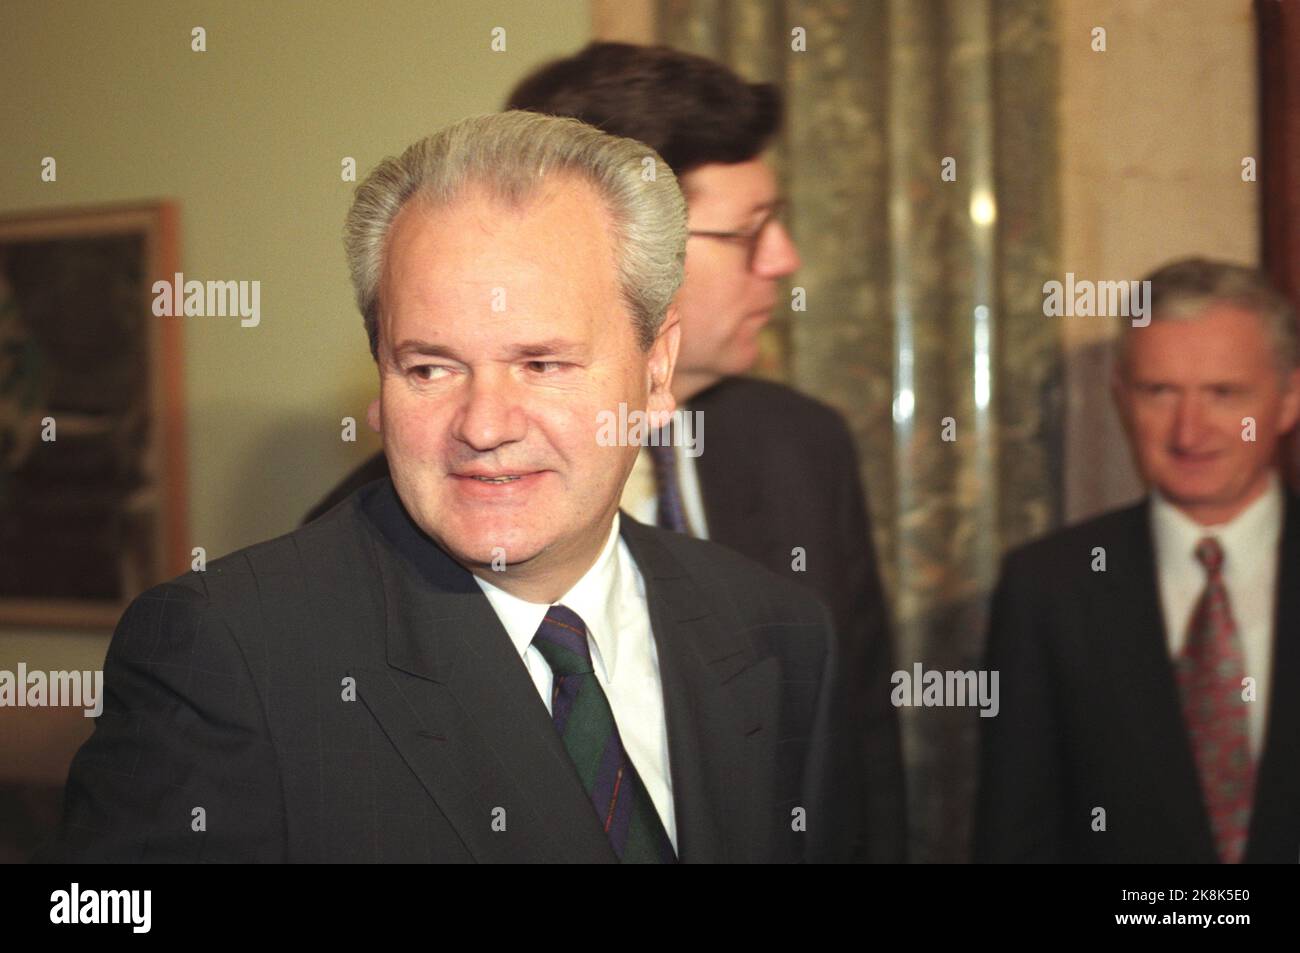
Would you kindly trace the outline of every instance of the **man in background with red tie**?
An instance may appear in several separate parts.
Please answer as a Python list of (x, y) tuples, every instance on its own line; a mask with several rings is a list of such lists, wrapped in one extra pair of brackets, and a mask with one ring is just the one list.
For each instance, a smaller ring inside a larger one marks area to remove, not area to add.
[[(774, 173), (762, 155), (781, 131), (781, 92), (772, 84), (747, 82), (720, 63), (665, 47), (595, 42), (575, 55), (544, 65), (520, 82), (508, 99), (508, 108), (576, 118), (610, 133), (644, 142), (660, 154), (678, 177), (688, 203), (688, 238), (684, 282), (678, 297), (682, 344), (671, 388), (684, 426), (703, 425), (639, 453), (622, 495), (621, 508), (635, 519), (723, 544), (815, 593), (829, 608), (845, 639), (844, 667), (856, 705), (868, 774), (869, 859), (882, 863), (905, 860), (906, 836), (902, 758), (896, 709), (889, 702), (893, 666), (888, 617), (854, 443), (845, 421), (835, 410), (782, 384), (743, 376), (759, 359), (759, 334), (780, 302), (778, 282), (799, 268), (800, 257), (782, 221), (783, 205)], [(359, 487), (389, 474), (382, 452), (353, 472), (308, 514), (308, 521), (325, 512)]]
[(1297, 862), (1300, 850), (1300, 501), (1284, 488), (1278, 473), (1278, 442), (1300, 417), (1300, 374), (1295, 317), (1288, 303), (1253, 269), (1194, 258), (1169, 264), (1149, 276), (1148, 325), (1126, 325), (1117, 345), (1113, 389), (1149, 498), (1056, 533), (1007, 555), (993, 604), (986, 668), (1000, 671), (1001, 712), (984, 723), (974, 848), (978, 861), (1155, 862)]

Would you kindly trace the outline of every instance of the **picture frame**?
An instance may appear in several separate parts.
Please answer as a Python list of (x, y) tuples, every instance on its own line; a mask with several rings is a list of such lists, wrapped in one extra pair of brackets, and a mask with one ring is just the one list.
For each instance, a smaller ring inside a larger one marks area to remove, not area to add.
[(152, 201), (67, 209), (43, 210), (0, 216), (0, 625), (91, 629), (112, 628), (130, 600), (145, 588), (188, 569), (187, 492), (184, 421), (182, 318), (153, 316), (151, 285), (179, 271), (179, 211), (174, 202)]

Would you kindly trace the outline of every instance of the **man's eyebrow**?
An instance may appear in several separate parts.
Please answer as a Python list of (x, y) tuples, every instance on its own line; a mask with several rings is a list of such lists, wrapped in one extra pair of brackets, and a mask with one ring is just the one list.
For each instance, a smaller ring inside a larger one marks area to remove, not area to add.
[(416, 339), (407, 339), (396, 346), (393, 352), (395, 357), (400, 357), (410, 354), (418, 354), (427, 356), (444, 357), (452, 359), (456, 357), (454, 350), (447, 346)]
[(578, 343), (562, 338), (552, 338), (542, 341), (517, 345), (513, 352), (516, 357), (530, 358), (571, 354), (579, 350)]
[[(570, 354), (580, 350), (578, 343), (561, 337), (540, 341), (515, 345), (511, 351), (513, 358), (531, 358)], [(394, 355), (399, 358), (413, 354), (457, 360), (458, 358), (454, 349), (444, 345), (416, 339), (409, 339), (400, 343), (394, 350)]]

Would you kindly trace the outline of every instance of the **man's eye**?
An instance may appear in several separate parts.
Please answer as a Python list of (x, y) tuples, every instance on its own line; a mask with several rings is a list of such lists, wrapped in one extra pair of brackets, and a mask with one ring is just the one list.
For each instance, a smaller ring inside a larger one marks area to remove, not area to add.
[(548, 361), (530, 361), (527, 365), (529, 369), (541, 374), (547, 374), (554, 373), (566, 366), (562, 362)]
[(423, 365), (416, 365), (409, 368), (407, 373), (415, 376), (419, 379), (425, 381), (431, 381), (441, 376), (441, 372), (446, 370), (443, 366), (425, 364)]

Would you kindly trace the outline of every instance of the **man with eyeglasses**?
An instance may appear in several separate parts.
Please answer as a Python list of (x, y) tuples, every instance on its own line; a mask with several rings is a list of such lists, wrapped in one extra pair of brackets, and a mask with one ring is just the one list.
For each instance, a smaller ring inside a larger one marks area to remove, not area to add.
[[(543, 66), (516, 86), (506, 108), (574, 117), (613, 134), (639, 140), (656, 150), (677, 175), (688, 203), (688, 239), (684, 282), (677, 298), (682, 339), (671, 389), (685, 426), (698, 419), (704, 428), (642, 450), (622, 495), (622, 510), (636, 519), (721, 543), (813, 590), (828, 606), (844, 636), (844, 671), (856, 673), (853, 692), (868, 774), (870, 860), (888, 862), (905, 860), (906, 832), (901, 748), (896, 711), (889, 702), (893, 664), (888, 621), (854, 443), (842, 416), (825, 405), (780, 384), (742, 376), (759, 358), (759, 335), (781, 297), (778, 282), (799, 268), (800, 256), (782, 220), (783, 204), (772, 169), (761, 156), (781, 126), (781, 94), (772, 84), (748, 83), (719, 63), (664, 47), (595, 42), (575, 55)], [(389, 473), (381, 453), (359, 468), (310, 512), (308, 521), (330, 509), (357, 488)], [(679, 449), (693, 438), (698, 457)]]

